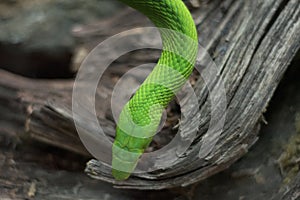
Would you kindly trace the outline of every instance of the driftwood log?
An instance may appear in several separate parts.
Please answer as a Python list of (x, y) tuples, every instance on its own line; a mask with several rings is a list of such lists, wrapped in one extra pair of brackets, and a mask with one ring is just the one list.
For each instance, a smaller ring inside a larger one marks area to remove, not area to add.
[[(205, 84), (200, 77), (195, 83), (194, 87), (197, 94), (199, 105), (192, 120), (180, 122), (180, 134), (189, 135), (190, 127), (196, 123), (198, 128), (197, 136), (188, 150), (176, 162), (171, 168), (137, 175), (124, 182), (117, 182), (110, 176), (110, 170), (95, 160), (88, 161), (86, 172), (94, 178), (114, 183), (117, 187), (139, 189), (160, 189), (184, 186), (203, 180), (227, 168), (246, 153), (251, 146), (258, 140), (258, 131), (268, 104), (284, 73), (300, 47), (300, 3), (296, 0), (237, 1), (231, 0), (213, 0), (192, 11), (200, 36), (199, 42), (212, 56), (225, 86), (227, 101), (226, 121), (221, 136), (212, 152), (204, 159), (198, 159), (198, 153), (201, 146), (202, 137), (206, 132), (210, 123), (211, 111), (206, 84), (214, 88), (220, 84), (220, 79), (216, 78)], [(72, 116), (71, 103), (73, 80), (52, 81), (26, 79), (1, 70), (0, 75), (0, 108), (1, 112), (0, 131), (6, 137), (15, 139), (14, 143), (24, 140), (32, 140), (65, 149), (87, 158), (91, 157), (82, 145), (77, 135)], [(108, 136), (113, 139), (115, 126), (108, 109), (115, 79), (110, 77), (118, 77), (129, 68), (124, 66), (141, 64), (145, 62), (155, 62), (159, 56), (159, 52), (147, 53), (134, 53), (125, 58), (122, 58), (109, 69), (96, 95), (96, 108), (98, 117)], [(138, 17), (135, 11), (130, 10), (113, 18), (83, 29), (78, 28), (74, 29), (74, 35), (82, 40), (87, 48), (93, 47), (96, 41), (102, 41), (107, 37), (126, 29), (141, 26), (151, 25), (144, 17)], [(156, 136), (153, 147), (161, 146), (166, 140), (166, 135)], [(199, 59), (198, 65), (205, 70), (207, 63)], [(140, 33), (141, 41), (149, 41)], [(160, 42), (158, 38), (150, 42)], [(297, 180), (294, 188), (299, 188)], [(288, 198), (288, 194), (284, 194), (283, 199)], [(169, 133), (171, 129), (166, 129), (165, 134)]]
[[(200, 107), (192, 121), (181, 122), (181, 134), (189, 135), (190, 127), (194, 127), (193, 123), (200, 122), (196, 140), (187, 152), (171, 168), (140, 175), (144, 179), (132, 178), (125, 182), (116, 182), (112, 179), (108, 170), (95, 160), (89, 162), (86, 170), (92, 177), (111, 182), (123, 188), (158, 189), (187, 185), (204, 179), (216, 173), (225, 169), (247, 152), (257, 139), (260, 120), (276, 87), (289, 63), (299, 48), (299, 9), (299, 1), (266, 1), (262, 2), (236, 1), (213, 1), (205, 7), (199, 8), (193, 12), (200, 36), (200, 42), (214, 58), (220, 73), (220, 77), (224, 80), (227, 97), (227, 112), (225, 125), (221, 137), (210, 156), (204, 160), (199, 159), (197, 155), (201, 146), (201, 136), (206, 132), (210, 119), (210, 105), (207, 99), (208, 92), (201, 79), (195, 84), (195, 91), (199, 96)], [(220, 79), (216, 79), (207, 84), (217, 88)]]

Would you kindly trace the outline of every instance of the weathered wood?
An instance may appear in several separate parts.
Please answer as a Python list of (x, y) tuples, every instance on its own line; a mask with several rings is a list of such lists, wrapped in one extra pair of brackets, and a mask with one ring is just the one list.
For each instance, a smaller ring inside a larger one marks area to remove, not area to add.
[[(300, 83), (298, 80), (300, 70), (298, 70), (299, 61), (295, 60), (287, 72), (276, 93), (266, 114), (266, 119), (269, 125), (264, 125), (260, 133), (260, 138), (250, 152), (239, 161), (223, 172), (216, 175), (190, 187), (184, 188), (174, 188), (171, 193), (168, 191), (152, 191), (118, 190), (114, 189), (108, 184), (95, 180), (90, 179), (82, 173), (85, 159), (70, 152), (59, 150), (42, 145), (37, 145), (33, 140), (30, 144), (25, 143), (17, 145), (17, 150), (12, 148), (14, 145), (0, 136), (0, 199), (30, 199), (29, 194), (34, 199), (97, 199), (101, 198), (122, 199), (155, 199), (159, 198), (168, 199), (204, 199), (220, 199), (224, 200), (241, 199), (271, 199), (270, 196), (276, 196), (275, 200), (280, 199), (289, 191), (297, 194), (296, 186), (298, 182), (292, 182), (288, 185), (282, 184), (288, 171), (283, 170), (279, 170), (280, 166), (278, 162), (280, 155), (289, 152), (290, 162), (294, 162), (292, 158), (300, 154), (290, 154), (290, 148), (297, 144), (297, 140), (289, 138), (296, 136), (296, 132), (300, 130), (299, 118), (295, 118), (295, 114), (300, 113), (300, 96), (299, 89)], [(277, 194), (280, 188), (282, 188), (280, 194)]]
[[(70, 113), (64, 112), (60, 115), (51, 108), (51, 102), (58, 98), (61, 103), (65, 102), (65, 106), (69, 106), (70, 98), (70, 94), (72, 91), (72, 87), (73, 81), (44, 81), (32, 80), (8, 73), (9, 72), (1, 71), (0, 77), (0, 99), (6, 102), (0, 105), (1, 115), (1, 124), (0, 131), (6, 133), (15, 133), (15, 140), (20, 140), (20, 138), (28, 138), (70, 150), (86, 156), (89, 155), (81, 143), (74, 127)], [(55, 109), (59, 109), (57, 106)]]
[(296, 200), (300, 198), (300, 174), (298, 174), (293, 181), (287, 188), (287, 189), (279, 194), (275, 197), (274, 196), (274, 200)]
[[(288, 65), (293, 58), (300, 46), (300, 22), (299, 18), (300, 6), (297, 0), (236, 1), (232, 0), (213, 0), (198, 9), (193, 9), (193, 15), (199, 31), (200, 43), (213, 57), (219, 71), (219, 76), (207, 83), (215, 89), (221, 83), (219, 77), (224, 81), (227, 98), (227, 109), (225, 126), (216, 146), (206, 159), (198, 159), (198, 153), (201, 146), (202, 137), (207, 130), (210, 120), (210, 102), (208, 97), (209, 93), (201, 77), (195, 84), (195, 88), (200, 106), (194, 114), (193, 120), (181, 122), (180, 134), (189, 135), (191, 130), (188, 128), (200, 122), (198, 128), (197, 137), (184, 156), (180, 157), (172, 167), (162, 170), (137, 175), (124, 182), (117, 182), (110, 176), (110, 170), (94, 160), (89, 162), (86, 171), (92, 177), (112, 183), (119, 187), (141, 189), (161, 189), (188, 185), (204, 179), (225, 169), (245, 154), (258, 138), (259, 123), (263, 113)], [(0, 109), (5, 114), (1, 116), (1, 132), (14, 133), (17, 142), (19, 137), (32, 139), (72, 151), (88, 157), (88, 155), (77, 136), (72, 119), (71, 104), (72, 85), (74, 81), (39, 81), (21, 78), (2, 71), (0, 71), (0, 101), (5, 102), (0, 105)], [(132, 27), (149, 24), (145, 17), (138, 17), (134, 11), (129, 11), (106, 21), (81, 29), (74, 30), (74, 34), (87, 43), (88, 49), (95, 45), (95, 41), (101, 41), (113, 34)], [(114, 83), (108, 74), (97, 92), (96, 101), (102, 103), (96, 105), (99, 119), (106, 129), (105, 132), (113, 139), (114, 133), (114, 126), (108, 108), (110, 98)], [(130, 55), (130, 59), (123, 59), (112, 67), (111, 74), (119, 67), (130, 64), (137, 64), (156, 60), (160, 54), (156, 52), (152, 54), (142, 53), (134, 53)], [(204, 70), (209, 67), (202, 56), (197, 64)], [(155, 143), (159, 144), (162, 136), (158, 136)], [(155, 40), (149, 42), (156, 42), (160, 40), (158, 36)], [(140, 33), (142, 39), (144, 33)], [(145, 62), (142, 58), (148, 58)], [(83, 128), (88, 125), (82, 124)]]
[[(173, 199), (177, 196), (168, 191), (153, 192), (149, 191), (132, 191), (129, 193), (124, 193), (124, 191), (113, 188), (111, 184), (91, 179), (83, 173), (84, 159), (80, 159), (78, 155), (72, 158), (71, 158), (70, 154), (64, 154), (63, 152), (55, 153), (51, 152), (47, 149), (41, 150), (41, 148), (33, 147), (23, 147), (22, 150), (15, 150), (1, 145), (0, 152), (0, 200), (19, 200), (30, 199), (51, 200), (55, 199), (62, 200), (73, 200), (88, 199), (92, 200), (105, 199), (122, 199), (126, 200), (135, 199), (153, 199), (154, 194), (158, 198), (167, 199)], [(80, 163), (82, 166), (78, 166)]]
[[(202, 142), (195, 142), (185, 154), (185, 156), (180, 157), (171, 168), (137, 175), (145, 179), (132, 178), (125, 182), (116, 182), (110, 176), (109, 170), (93, 159), (88, 163), (87, 171), (92, 177), (111, 182), (123, 188), (156, 189), (187, 185), (204, 179), (216, 173), (225, 169), (247, 152), (257, 139), (257, 135), (262, 114), (265, 110), (272, 95), (283, 74), (299, 47), (299, 15), (300, 9), (298, 1), (266, 1), (262, 2), (236, 1), (214, 1), (205, 8), (194, 11), (195, 20), (198, 25), (201, 44), (214, 56), (214, 60), (219, 68), (220, 76), (208, 83), (214, 87), (221, 83), (219, 77), (224, 80), (226, 88), (227, 104), (226, 122), (220, 139), (210, 156), (204, 160), (197, 157)], [(181, 134), (188, 135), (191, 127), (200, 120), (198, 135), (199, 139), (206, 132), (210, 119), (210, 106), (207, 100), (208, 91), (201, 79), (196, 83), (195, 90), (200, 97), (199, 101), (201, 105), (200, 109), (195, 115), (193, 120), (181, 123)], [(203, 68), (207, 67), (204, 62)]]

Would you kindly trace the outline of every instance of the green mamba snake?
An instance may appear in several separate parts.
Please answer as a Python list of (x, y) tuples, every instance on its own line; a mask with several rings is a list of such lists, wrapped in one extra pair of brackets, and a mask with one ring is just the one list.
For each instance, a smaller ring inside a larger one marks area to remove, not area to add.
[[(160, 122), (163, 110), (173, 98), (175, 94), (185, 83), (193, 70), (198, 50), (198, 41), (196, 28), (190, 13), (182, 0), (119, 0), (139, 11), (148, 17), (159, 29), (162, 40), (163, 48), (161, 56), (156, 66), (131, 99), (124, 107), (120, 115), (116, 130), (116, 137), (112, 149), (113, 158), (112, 159), (112, 174), (116, 180), (126, 180), (134, 170), (140, 157), (148, 146), (156, 132)], [(190, 40), (185, 39), (184, 37), (190, 38)]]

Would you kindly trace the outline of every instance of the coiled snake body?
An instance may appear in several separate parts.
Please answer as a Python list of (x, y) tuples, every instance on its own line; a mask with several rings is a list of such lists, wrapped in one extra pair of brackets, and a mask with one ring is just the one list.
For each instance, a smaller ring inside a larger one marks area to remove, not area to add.
[[(118, 180), (124, 180), (128, 178), (135, 168), (139, 158), (150, 143), (159, 125), (163, 110), (171, 100), (176, 92), (183, 86), (192, 72), (196, 58), (198, 47), (197, 31), (190, 13), (182, 1), (183, 0), (119, 0), (139, 11), (149, 18), (159, 30), (162, 40), (163, 48), (161, 56), (156, 66), (128, 103), (124, 107), (119, 117), (116, 132), (116, 137), (112, 149), (113, 156), (112, 163), (112, 175)], [(189, 40), (185, 39), (187, 36)]]

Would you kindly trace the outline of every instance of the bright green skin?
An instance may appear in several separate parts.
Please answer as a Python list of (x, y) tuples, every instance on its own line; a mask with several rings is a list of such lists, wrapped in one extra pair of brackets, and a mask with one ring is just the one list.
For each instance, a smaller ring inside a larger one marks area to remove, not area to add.
[[(124, 107), (120, 115), (116, 131), (116, 137), (112, 149), (113, 156), (112, 163), (112, 174), (116, 180), (124, 180), (128, 178), (135, 168), (139, 158), (150, 143), (159, 125), (163, 110), (173, 98), (175, 93), (183, 86), (192, 72), (195, 62), (198, 49), (198, 45), (197, 32), (192, 18), (189, 11), (181, 0), (119, 0), (121, 1), (146, 15), (157, 27), (161, 28), (170, 29), (175, 31), (181, 33), (177, 35), (164, 30), (160, 30), (163, 46), (163, 50), (160, 58), (156, 66), (151, 73), (140, 87), (132, 98)], [(186, 35), (191, 40), (182, 39), (181, 35), (182, 34)]]

